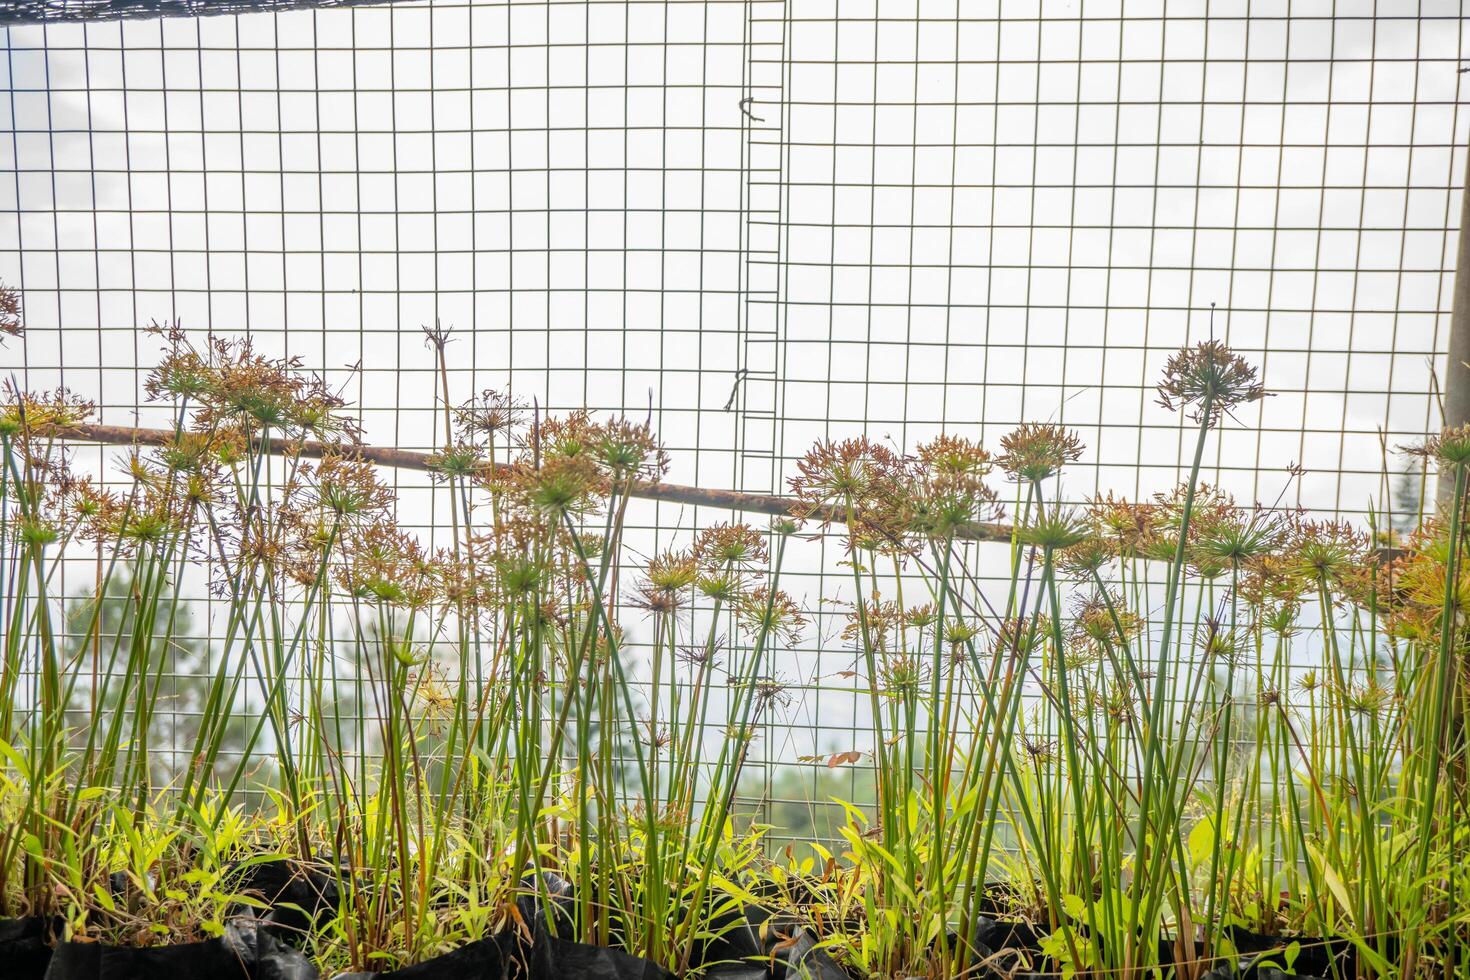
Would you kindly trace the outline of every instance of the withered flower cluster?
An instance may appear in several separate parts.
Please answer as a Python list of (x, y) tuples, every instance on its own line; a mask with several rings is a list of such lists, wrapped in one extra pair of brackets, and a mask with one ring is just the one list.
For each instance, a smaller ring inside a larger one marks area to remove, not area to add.
[(350, 532), (341, 553), (344, 559), (334, 568), (337, 584), (350, 596), (408, 608), (418, 608), (433, 600), (439, 593), (437, 588), (440, 578), (435, 562), (430, 560), (416, 537), (385, 522), (376, 522)]
[(918, 447), (915, 458), (910, 464), (913, 491), (908, 524), (913, 534), (940, 540), (950, 538), (972, 524), (998, 520), (1002, 512), (996, 494), (984, 481), (994, 465), (991, 456), (979, 444), (965, 438), (949, 435), (942, 435)]
[(487, 388), (455, 410), (454, 416), (457, 427), (467, 440), (478, 442), (482, 440), (492, 444), (504, 440), (508, 445), (515, 443), (525, 412), (525, 407), (509, 393)]
[(1219, 340), (1209, 340), (1181, 350), (1170, 358), (1165, 368), (1163, 381), (1157, 387), (1160, 405), (1171, 411), (1189, 411), (1193, 420), (1214, 426), (1236, 406), (1264, 398), (1265, 391), (1257, 379), (1257, 370)]
[(5, 336), (18, 337), (22, 335), (24, 331), (21, 297), (18, 290), (0, 283), (0, 341)]
[[(564, 417), (541, 420), (534, 426), (515, 459), (506, 466), (480, 467), (481, 482), (496, 498), (524, 510), (528, 517), (553, 525), (568, 519), (579, 519), (597, 512), (613, 493), (625, 494), (635, 484), (657, 482), (667, 470), (669, 459), (646, 423), (635, 423), (620, 417), (597, 423), (583, 410)], [(480, 414), (471, 433), (488, 431), (492, 421)], [(501, 416), (494, 424), (507, 426), (512, 415), (509, 409), (495, 409)]]
[(799, 606), (791, 597), (781, 590), (772, 591), (769, 586), (760, 585), (741, 598), (737, 611), (737, 618), (741, 627), (752, 639), (765, 635), (778, 639), (790, 646), (800, 642), (806, 621)]
[(997, 494), (984, 482), (994, 465), (991, 455), (978, 444), (961, 436), (943, 435), (919, 446), (913, 456), (904, 456), (866, 437), (820, 442), (797, 463), (798, 473), (788, 484), (803, 505), (804, 517), (826, 524), (841, 522), (848, 525), (848, 549), (863, 548), (896, 555), (912, 553), (924, 539), (941, 540), (964, 534), (968, 528), (1000, 518)]
[(268, 432), (287, 438), (316, 438), (328, 441), (358, 441), (357, 421), (341, 411), (346, 402), (319, 377), (305, 373), (299, 357), (271, 358), (257, 352), (251, 338), (229, 339), (210, 336), (201, 352), (180, 325), (154, 325), (148, 331), (164, 340), (167, 352), (144, 384), (149, 399), (173, 401), (190, 416), (189, 427), (197, 431), (240, 429), (249, 439)]
[(734, 610), (741, 629), (753, 638), (763, 634), (791, 645), (799, 643), (806, 620), (797, 602), (786, 593), (761, 584), (770, 556), (765, 536), (746, 524), (718, 523), (702, 530), (689, 549), (665, 552), (652, 558), (633, 598), (633, 604), (657, 615), (673, 614), (686, 605), (696, 592), (713, 602)]
[(1076, 644), (1090, 648), (1115, 649), (1132, 642), (1143, 629), (1143, 620), (1125, 604), (1121, 596), (1110, 593), (1105, 596), (1096, 592), (1079, 597), (1072, 608), (1071, 639)]
[(0, 387), (5, 402), (0, 407), (0, 438), (13, 454), (18, 468), (3, 481), (13, 506), (5, 507), (10, 531), (23, 543), (44, 547), (76, 537), (95, 542), (115, 540), (128, 508), (116, 493), (98, 488), (89, 479), (73, 472), (71, 449), (54, 437), (53, 428), (69, 428), (91, 420), (96, 405), (64, 388), (38, 394), (22, 391), (6, 380)]
[(1002, 438), (1001, 444), (1004, 452), (1000, 460), (1001, 467), (1017, 482), (1038, 483), (1056, 475), (1066, 464), (1080, 460), (1083, 447), (1076, 433), (1057, 425), (1026, 422)]
[(1427, 439), (1423, 445), (1402, 447), (1404, 451), (1412, 455), (1436, 459), (1452, 466), (1459, 466), (1470, 462), (1470, 423), (1460, 426), (1448, 427)]
[(905, 611), (894, 600), (884, 600), (876, 591), (871, 597), (863, 600), (860, 605), (854, 605), (846, 615), (846, 622), (840, 636), (845, 643), (860, 643), (877, 653), (888, 653), (900, 651), (904, 648)]
[(687, 551), (667, 551), (650, 559), (645, 579), (639, 584), (633, 603), (655, 614), (672, 614), (685, 605), (691, 596), (691, 589), (699, 574), (699, 564), (692, 552)]

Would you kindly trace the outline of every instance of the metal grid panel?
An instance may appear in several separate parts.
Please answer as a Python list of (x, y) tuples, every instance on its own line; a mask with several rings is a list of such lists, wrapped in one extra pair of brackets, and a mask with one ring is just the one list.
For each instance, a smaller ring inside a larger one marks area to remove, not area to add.
[[(1292, 491), (1307, 508), (1354, 515), (1389, 496), (1382, 447), (1409, 441), (1436, 424), (1435, 365), (1442, 376), (1465, 126), (1458, 109), (1465, 28), (1458, 3), (1084, 3), (1080, 7), (984, 2), (718, 0), (520, 2), (516, 0), (7, 28), (0, 276), (24, 289), (30, 339), (1, 353), (30, 387), (61, 382), (101, 398), (107, 422), (158, 424), (139, 387), (154, 352), (135, 326), (154, 319), (251, 336), (348, 386), (372, 443), (422, 449), (432, 445), (432, 357), (420, 325), (451, 325), (454, 397), (502, 384), (548, 408), (652, 412), (681, 482), (771, 492), (814, 438), (867, 432), (907, 448), (944, 429), (994, 441), (1020, 419), (1056, 418), (1080, 429), (1090, 453), (1067, 482), (1074, 498), (1109, 487), (1137, 496), (1168, 488), (1179, 477), (1179, 425), (1153, 405), (1152, 386), (1166, 353), (1213, 330), (1260, 365), (1273, 398), (1245, 412), (1217, 442), (1209, 478), (1246, 497), (1275, 497), (1291, 460), (1309, 469)], [(829, 596), (851, 596), (835, 542), (798, 554), (786, 582), (811, 610), (815, 637), (780, 673), (805, 692), (762, 741), (767, 785), (796, 755), (856, 747), (861, 711)], [(680, 532), (726, 515), (640, 507), (636, 549), (650, 554)], [(425, 481), (400, 473), (405, 518), (432, 536), (439, 499)]]

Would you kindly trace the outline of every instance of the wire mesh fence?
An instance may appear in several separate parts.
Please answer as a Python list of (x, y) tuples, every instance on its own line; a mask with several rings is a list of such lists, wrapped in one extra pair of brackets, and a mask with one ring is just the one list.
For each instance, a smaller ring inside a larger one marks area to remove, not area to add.
[[(8, 141), (0, 140), (0, 278), (23, 290), (28, 338), (0, 352), (24, 387), (64, 385), (98, 398), (107, 423), (162, 426), (168, 413), (145, 400), (140, 382), (160, 350), (139, 328), (151, 320), (253, 339), (265, 350), (299, 357), (356, 405), (368, 444), (433, 450), (442, 404), (428, 325), (451, 330), (445, 383), (455, 403), (487, 387), (510, 390), (548, 415), (582, 408), (649, 418), (673, 458), (671, 481), (777, 494), (812, 441), (866, 432), (905, 451), (943, 431), (994, 442), (1022, 419), (1051, 419), (1078, 429), (1088, 450), (1065, 487), (1072, 500), (1109, 489), (1143, 498), (1180, 480), (1185, 435), (1152, 394), (1164, 358), (1183, 344), (1217, 336), (1260, 366), (1271, 398), (1244, 408), (1212, 447), (1207, 479), (1241, 497), (1350, 517), (1409, 508), (1423, 477), (1396, 449), (1438, 425), (1467, 122), (1459, 109), (1466, 30), (1460, 3), (1020, 3), (781, 0), (434, 2), (169, 19), (17, 24), (4, 28)], [(860, 791), (809, 758), (866, 746), (844, 608), (821, 597), (853, 598), (840, 542), (825, 538), (797, 557), (783, 577), (814, 623), (808, 642), (779, 671), (794, 697), (756, 749), (771, 806)], [(636, 509), (637, 549), (650, 556), (727, 512), (652, 502)], [(395, 472), (403, 520), (440, 544), (447, 497), (422, 474)], [(200, 642), (219, 628), (205, 592), (193, 584)], [(120, 480), (115, 449), (87, 455), (95, 471)], [(647, 644), (630, 610), (629, 638)]]

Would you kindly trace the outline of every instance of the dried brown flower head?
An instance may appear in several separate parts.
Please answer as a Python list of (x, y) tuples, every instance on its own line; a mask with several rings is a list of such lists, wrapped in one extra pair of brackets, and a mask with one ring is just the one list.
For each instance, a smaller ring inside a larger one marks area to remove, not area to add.
[(393, 491), (379, 480), (376, 465), (360, 457), (349, 457), (333, 453), (325, 455), (315, 469), (318, 496), (322, 507), (344, 520), (365, 520), (382, 518), (392, 509), (395, 499)]
[[(941, 436), (918, 448), (907, 492), (894, 492), (887, 502), (882, 520), (895, 535), (905, 531), (937, 539), (950, 538), (969, 524), (997, 520), (1002, 514), (996, 493), (983, 482), (992, 465), (990, 455), (977, 444), (956, 436)], [(900, 489), (895, 480), (895, 491)]]
[(764, 635), (776, 637), (789, 646), (799, 643), (805, 626), (806, 620), (797, 604), (788, 594), (780, 590), (771, 591), (768, 586), (761, 586), (743, 597), (737, 610), (737, 618), (742, 628), (754, 639)]
[(1367, 536), (1344, 521), (1312, 521), (1300, 524), (1293, 533), (1288, 546), (1292, 571), (1313, 583), (1335, 584), (1361, 564), (1367, 556)]
[(916, 451), (916, 458), (921, 466), (937, 474), (948, 476), (982, 477), (988, 474), (993, 464), (992, 456), (977, 443), (962, 437), (951, 435), (941, 435), (919, 446)]
[(704, 529), (696, 539), (692, 549), (692, 556), (702, 569), (712, 572), (728, 569), (739, 571), (761, 569), (769, 562), (769, 554), (765, 537), (747, 524), (718, 523)]
[(349, 532), (340, 551), (343, 560), (337, 566), (337, 580), (349, 595), (407, 608), (421, 607), (435, 596), (435, 577), (418, 539), (383, 520)]
[(1002, 438), (1001, 444), (1004, 451), (999, 463), (1013, 479), (1022, 482), (1039, 482), (1047, 479), (1059, 472), (1063, 466), (1080, 459), (1083, 447), (1077, 435), (1072, 431), (1053, 424), (1025, 422)]
[(876, 651), (888, 651), (892, 640), (894, 650), (901, 648), (904, 623), (904, 612), (895, 601), (883, 600), (876, 591), (870, 598), (853, 607), (846, 617), (847, 621), (841, 633), (842, 641), (863, 644)]
[(1089, 646), (1115, 648), (1130, 642), (1141, 633), (1144, 624), (1141, 618), (1124, 604), (1120, 597), (1114, 595), (1104, 596), (1094, 593), (1078, 600), (1074, 605), (1071, 629), (1075, 640)]
[(1436, 458), (1443, 462), (1456, 466), (1470, 463), (1470, 423), (1456, 427), (1447, 427), (1440, 432), (1428, 438), (1422, 446), (1402, 447), (1404, 451), (1416, 456)]
[(635, 423), (625, 418), (615, 418), (597, 426), (598, 435), (594, 450), (595, 456), (614, 482), (629, 480), (656, 482), (667, 472), (670, 463), (667, 455), (657, 441), (648, 423)]
[(485, 389), (479, 396), (469, 399), (455, 411), (455, 421), (460, 430), (471, 440), (483, 438), (493, 443), (503, 437), (508, 441), (524, 415), (525, 407), (508, 393), (502, 393), (492, 389)]
[(0, 284), (0, 336), (21, 337), (24, 331), (21, 298), (19, 292), (11, 287)]
[(258, 353), (251, 338), (227, 339), (210, 336), (202, 352), (179, 324), (162, 325), (154, 323), (147, 331), (164, 339), (168, 351), (143, 385), (150, 400), (176, 400), (181, 409), (193, 411), (192, 426), (200, 431), (237, 427), (251, 434), (267, 429), (285, 437), (312, 436), (326, 440), (358, 441), (357, 421), (340, 412), (346, 402), (320, 378), (303, 371), (300, 357), (273, 358)]
[(1182, 349), (1170, 358), (1165, 368), (1163, 381), (1157, 387), (1160, 405), (1171, 411), (1191, 410), (1190, 418), (1213, 426), (1236, 406), (1261, 399), (1266, 392), (1258, 382), (1256, 369), (1231, 351), (1222, 341), (1210, 340)]
[(863, 436), (838, 442), (820, 441), (797, 464), (798, 475), (790, 479), (790, 487), (797, 497), (813, 511), (829, 505), (840, 510), (862, 509), (880, 502), (893, 492), (903, 470), (902, 460), (890, 449)]
[(578, 518), (596, 511), (606, 490), (605, 482), (596, 463), (588, 455), (577, 453), (568, 455), (551, 455), (543, 459), (539, 467), (517, 462), (507, 473), (507, 487), (514, 498), (532, 514), (554, 526), (559, 525), (564, 517)]
[(1115, 545), (1121, 555), (1136, 555), (1146, 542), (1155, 534), (1159, 517), (1157, 505), (1147, 503), (1133, 503), (1121, 498), (1116, 498), (1110, 490), (1106, 495), (1095, 495), (1087, 504), (1088, 517), (1097, 532)]

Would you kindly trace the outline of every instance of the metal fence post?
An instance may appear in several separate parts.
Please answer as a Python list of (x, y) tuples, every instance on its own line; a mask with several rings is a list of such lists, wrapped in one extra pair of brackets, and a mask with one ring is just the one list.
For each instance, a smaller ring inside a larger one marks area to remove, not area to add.
[[(1467, 151), (1466, 181), (1462, 186), (1462, 201), (1453, 292), (1447, 367), (1444, 383), (1443, 408), (1443, 424), (1447, 427), (1470, 424), (1470, 151)], [(1438, 479), (1436, 496), (1440, 509), (1446, 506), (1453, 493), (1453, 474), (1442, 471)]]

